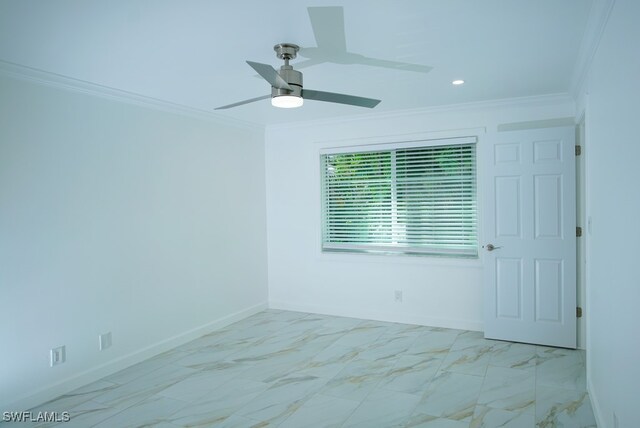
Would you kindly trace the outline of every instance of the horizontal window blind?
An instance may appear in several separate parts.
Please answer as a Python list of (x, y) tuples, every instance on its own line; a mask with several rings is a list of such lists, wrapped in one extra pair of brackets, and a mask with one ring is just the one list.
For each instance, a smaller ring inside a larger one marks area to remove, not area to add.
[(391, 252), (477, 257), (476, 178), (475, 144), (467, 143), (351, 153), (326, 153), (321, 155), (322, 175), (322, 246), (324, 251)]

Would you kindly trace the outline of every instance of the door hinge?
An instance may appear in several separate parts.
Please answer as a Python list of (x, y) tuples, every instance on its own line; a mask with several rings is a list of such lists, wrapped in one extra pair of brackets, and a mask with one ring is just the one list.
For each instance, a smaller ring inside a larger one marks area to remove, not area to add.
[(581, 318), (583, 314), (582, 308), (581, 307), (577, 307), (576, 310), (576, 316), (577, 318)]
[(582, 154), (582, 150), (581, 145), (575, 145), (575, 156), (580, 156)]
[(582, 235), (582, 228), (580, 227), (576, 227), (576, 237), (581, 237)]

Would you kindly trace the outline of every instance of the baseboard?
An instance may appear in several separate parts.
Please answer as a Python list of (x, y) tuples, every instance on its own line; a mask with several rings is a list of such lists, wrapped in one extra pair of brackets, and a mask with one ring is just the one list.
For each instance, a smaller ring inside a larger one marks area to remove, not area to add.
[(372, 311), (361, 308), (351, 308), (347, 309), (336, 307), (329, 307), (303, 304), (274, 300), (269, 300), (269, 308), (295, 311), (347, 317), (389, 322), (403, 323), (428, 326), (476, 331), (483, 331), (483, 323), (470, 320), (447, 319), (427, 317), (418, 315), (387, 313)]
[(587, 390), (591, 402), (592, 408), (596, 422), (597, 427), (602, 428), (606, 428), (608, 425), (604, 423), (602, 416), (602, 412), (601, 412), (598, 398), (590, 378), (587, 375)]
[(41, 404), (68, 393), (78, 388), (96, 381), (121, 370), (198, 338), (233, 323), (262, 311), (268, 308), (268, 304), (264, 302), (244, 309), (217, 319), (208, 323), (161, 341), (124, 356), (119, 357), (109, 362), (85, 371), (59, 382), (47, 386), (20, 398), (6, 406), (7, 409), (15, 409), (16, 411), (24, 409), (31, 409)]

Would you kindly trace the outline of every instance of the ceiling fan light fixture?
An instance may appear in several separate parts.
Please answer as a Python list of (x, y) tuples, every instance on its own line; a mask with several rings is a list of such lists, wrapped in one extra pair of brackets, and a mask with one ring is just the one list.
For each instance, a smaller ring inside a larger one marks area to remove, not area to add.
[(271, 98), (271, 102), (272, 106), (282, 108), (294, 108), (301, 107), (304, 101), (302, 97), (290, 95), (281, 95), (279, 96), (275, 96)]

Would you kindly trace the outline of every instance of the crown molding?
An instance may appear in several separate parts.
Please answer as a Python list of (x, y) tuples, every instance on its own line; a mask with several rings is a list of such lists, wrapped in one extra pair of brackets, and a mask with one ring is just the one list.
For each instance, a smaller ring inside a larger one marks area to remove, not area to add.
[(276, 130), (312, 126), (333, 125), (341, 123), (349, 123), (373, 119), (391, 119), (400, 117), (417, 116), (450, 112), (460, 112), (478, 110), (525, 107), (534, 107), (574, 102), (574, 97), (568, 93), (552, 94), (482, 101), (379, 112), (374, 112), (350, 116), (281, 123), (270, 125), (264, 125), (220, 115), (216, 113), (105, 86), (34, 68), (6, 61), (0, 59), (0, 75), (54, 88), (88, 95), (129, 104), (213, 122), (223, 125), (262, 131), (266, 129)]
[(585, 88), (590, 67), (597, 50), (605, 28), (612, 10), (615, 4), (615, 0), (593, 0), (585, 29), (570, 83), (570, 93), (576, 100), (580, 97)]
[(264, 126), (260, 124), (222, 116), (210, 111), (195, 108), (167, 101), (101, 85), (51, 72), (6, 61), (0, 59), (0, 75), (58, 89), (64, 90), (128, 104), (157, 110), (212, 122), (223, 125), (254, 130), (264, 130)]
[(510, 98), (482, 101), (426, 107), (411, 109), (395, 110), (383, 112), (375, 112), (339, 118), (331, 118), (275, 124), (266, 126), (267, 130), (276, 130), (297, 128), (301, 128), (311, 126), (325, 126), (350, 123), (367, 120), (377, 120), (392, 119), (400, 117), (420, 116), (452, 112), (461, 112), (509, 108), (529, 108), (563, 104), (565, 103), (574, 105), (575, 101), (571, 94), (566, 93)]

